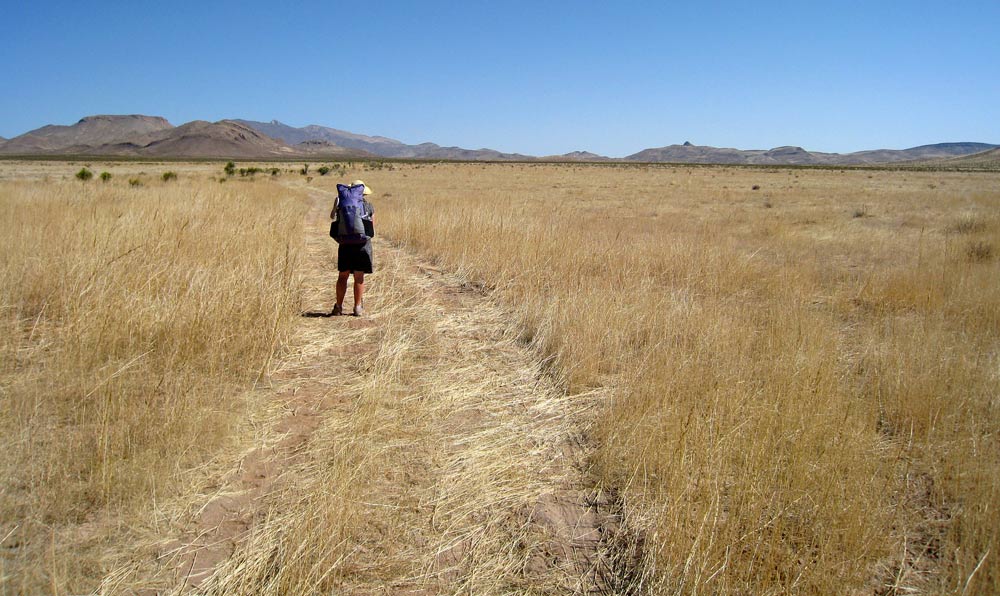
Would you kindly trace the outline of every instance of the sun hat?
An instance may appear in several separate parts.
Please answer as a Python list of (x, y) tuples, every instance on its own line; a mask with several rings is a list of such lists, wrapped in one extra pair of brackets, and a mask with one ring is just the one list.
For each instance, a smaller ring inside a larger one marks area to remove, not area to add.
[(351, 186), (361, 185), (365, 187), (364, 188), (363, 195), (368, 195), (372, 193), (371, 189), (361, 180), (356, 180), (351, 183)]

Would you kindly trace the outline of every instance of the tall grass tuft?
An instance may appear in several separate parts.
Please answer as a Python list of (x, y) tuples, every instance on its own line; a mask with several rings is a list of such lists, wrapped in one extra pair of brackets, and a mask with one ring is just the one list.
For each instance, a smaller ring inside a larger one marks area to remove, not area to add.
[(105, 540), (116, 522), (105, 522), (169, 496), (180, 476), (229, 443), (243, 416), (241, 395), (265, 370), (297, 305), (297, 281), (293, 272), (299, 252), (302, 203), (290, 197), (277, 198), (253, 187), (227, 188), (205, 183), (153, 185), (137, 190), (112, 183), (96, 186), (63, 183), (25, 182), (0, 184), (0, 431), (7, 441), (0, 455), (0, 471), (5, 487), (0, 497), (0, 535), (5, 537), (5, 582), (13, 592), (83, 590), (100, 574), (99, 562), (87, 558), (86, 545)]

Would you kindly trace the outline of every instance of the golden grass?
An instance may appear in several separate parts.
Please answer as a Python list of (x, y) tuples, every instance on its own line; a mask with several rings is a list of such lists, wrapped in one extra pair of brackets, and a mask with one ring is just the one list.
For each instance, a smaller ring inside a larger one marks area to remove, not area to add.
[[(377, 587), (484, 593), (564, 591), (574, 578), (525, 577), (528, 554), (545, 541), (529, 533), (522, 516), (551, 480), (547, 462), (599, 396), (590, 424), (594, 479), (618, 497), (640, 565), (620, 568), (636, 593), (995, 593), (1000, 590), (998, 395), (1000, 387), (1000, 178), (996, 174), (628, 166), (395, 164), (391, 167), (348, 172), (373, 186), (380, 232), (484, 287), (511, 313), (454, 314), (391, 263), (378, 262), (367, 304), (378, 325), (317, 338), (318, 345), (363, 343), (319, 381), (345, 396), (347, 407), (327, 413), (301, 461), (264, 500), (269, 512), (203, 589), (220, 593), (371, 592)], [(298, 304), (302, 205), (270, 181), (208, 180), (222, 165), (178, 166), (180, 183), (162, 184), (153, 164), (104, 164), (116, 175), (108, 185), (72, 181), (79, 164), (36, 164), (22, 170), (0, 166), (1, 429), (12, 447), (0, 456), (4, 591), (60, 593), (92, 589), (104, 572), (100, 549), (122, 548), (131, 512), (164, 502), (196, 465), (241, 439), (232, 436), (250, 409), (242, 392), (266, 367)], [(523, 393), (539, 377), (516, 354), (510, 329), (536, 348), (569, 397)], [(130, 589), (128, 570), (115, 570), (103, 585), (111, 592)], [(328, 304), (332, 288), (306, 285)], [(330, 189), (335, 180), (324, 176), (307, 184)], [(127, 186), (143, 170), (144, 187)]]
[[(581, 578), (558, 569), (540, 569), (537, 562), (551, 538), (527, 518), (543, 492), (555, 490), (568, 473), (561, 448), (573, 429), (567, 403), (518, 340), (502, 310), (463, 290), (456, 279), (428, 281), (409, 256), (376, 244), (377, 267), (366, 301), (372, 318), (357, 325), (350, 319), (305, 319), (300, 328), (303, 354), (285, 359), (289, 372), (306, 365), (309, 373), (295, 382), (307, 387), (320, 383), (334, 402), (304, 448), (302, 462), (281, 476), (282, 486), (260, 504), (269, 513), (201, 589), (211, 594), (291, 594), (452, 593), (459, 591), (478, 594), (563, 593), (580, 585)], [(322, 237), (328, 203), (323, 201), (314, 234), (325, 242), (309, 242), (311, 262), (304, 279), (309, 300), (321, 310), (332, 300), (330, 271), (335, 245)]]
[(633, 525), (643, 538), (648, 591), (658, 593), (828, 593), (901, 591), (995, 593), (1000, 589), (998, 493), (1000, 489), (998, 342), (1000, 335), (1000, 237), (998, 177), (990, 174), (642, 167), (423, 165), (365, 174), (367, 182), (390, 197), (375, 204), (384, 233), (487, 285), (518, 315), (526, 334), (553, 363), (571, 392), (602, 385), (616, 390), (594, 425), (595, 472), (607, 486), (622, 490)]
[(237, 439), (232, 434), (246, 420), (245, 390), (263, 373), (298, 306), (298, 281), (293, 273), (299, 253), (302, 202), (274, 185), (222, 185), (187, 179), (164, 184), (150, 175), (143, 187), (130, 187), (122, 176), (109, 182), (9, 181), (0, 184), (0, 431), (6, 440), (0, 463), (4, 487), (0, 499), (4, 591), (63, 593), (92, 589), (103, 573), (100, 553), (131, 518), (127, 514), (169, 498), (185, 474)]

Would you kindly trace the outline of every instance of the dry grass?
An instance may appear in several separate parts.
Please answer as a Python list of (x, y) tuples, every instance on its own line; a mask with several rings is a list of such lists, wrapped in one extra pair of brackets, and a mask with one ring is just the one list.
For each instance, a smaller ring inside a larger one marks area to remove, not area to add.
[(607, 486), (621, 489), (644, 542), (649, 591), (660, 593), (827, 593), (900, 591), (994, 593), (1000, 589), (998, 494), (1000, 486), (998, 343), (1000, 336), (1000, 268), (987, 249), (1000, 243), (998, 178), (990, 174), (855, 172), (718, 168), (428, 165), (364, 174), (373, 187), (392, 196), (376, 205), (386, 234), (487, 285), (518, 315), (529, 339), (549, 358), (571, 392), (602, 385), (617, 389), (594, 428), (596, 472)]
[[(288, 368), (311, 367), (296, 375), (304, 387), (320, 382), (336, 405), (324, 411), (323, 422), (309, 439), (302, 462), (281, 476), (282, 488), (266, 498), (267, 515), (202, 589), (211, 594), (532, 593), (562, 593), (581, 583), (580, 574), (536, 564), (550, 538), (528, 515), (543, 493), (554, 490), (570, 471), (561, 453), (572, 428), (568, 405), (518, 340), (503, 312), (455, 282), (429, 281), (408, 256), (376, 245), (379, 266), (366, 299), (372, 318), (365, 321), (305, 319), (300, 327), (301, 353), (284, 361)], [(321, 307), (331, 303), (329, 271), (314, 265), (332, 263), (332, 242), (310, 244), (312, 267), (306, 274), (307, 302)], [(322, 209), (315, 233), (323, 232), (326, 210)]]
[(245, 390), (259, 377), (285, 333), (289, 316), (297, 310), (297, 280), (293, 275), (299, 244), (302, 203), (271, 185), (211, 184), (182, 176), (166, 183), (151, 175), (143, 188), (130, 188), (124, 175), (107, 182), (9, 181), (0, 184), (0, 427), (7, 442), (0, 458), (3, 491), (0, 495), (3, 591), (63, 593), (90, 590), (103, 574), (102, 551), (126, 530), (134, 513), (171, 497), (191, 470), (237, 440), (232, 433), (246, 420)]
[[(525, 522), (525, 512), (560, 472), (549, 466), (580, 419), (592, 419), (593, 475), (619, 499), (643, 566), (624, 576), (638, 593), (995, 593), (1000, 590), (998, 396), (1000, 360), (1000, 191), (996, 174), (533, 165), (394, 165), (392, 169), (350, 170), (373, 186), (379, 230), (488, 290), (512, 316), (473, 305), (460, 310), (383, 259), (368, 291), (374, 326), (331, 332), (325, 321), (308, 332), (305, 354), (286, 354), (282, 367), (332, 358), (328, 376), (309, 378), (344, 399), (326, 413), (300, 460), (262, 504), (269, 512), (203, 589), (220, 593), (372, 593), (376, 590), (488, 593), (565, 591), (574, 578), (524, 574), (532, 552), (546, 543)], [(194, 466), (226, 448), (249, 407), (240, 391), (264, 370), (299, 295), (301, 205), (269, 181), (209, 180), (222, 166), (184, 166), (177, 181), (163, 184), (151, 164), (114, 165), (112, 183), (70, 181), (76, 166), (38, 164), (24, 177), (4, 163), (0, 169), (0, 207), (5, 211), (0, 262), (2, 430), (14, 447), (1, 455), (4, 588), (16, 593), (91, 589), (103, 570), (95, 553), (121, 540), (131, 512), (167, 498)], [(539, 386), (538, 363), (523, 359), (518, 341), (532, 343), (569, 397)], [(111, 592), (137, 586), (123, 571), (103, 584)], [(311, 289), (329, 306), (327, 282)], [(329, 189), (335, 181), (323, 176), (307, 183)], [(143, 170), (143, 186), (127, 186)]]

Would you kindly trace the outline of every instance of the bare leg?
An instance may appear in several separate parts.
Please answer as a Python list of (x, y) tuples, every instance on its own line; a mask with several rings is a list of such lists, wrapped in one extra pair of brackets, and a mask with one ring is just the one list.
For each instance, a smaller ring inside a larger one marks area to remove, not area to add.
[(348, 282), (350, 276), (350, 272), (339, 272), (338, 279), (336, 285), (336, 304), (338, 307), (342, 307), (346, 294)]
[(354, 302), (355, 306), (363, 306), (364, 284), (364, 272), (354, 272), (354, 287), (353, 285)]

